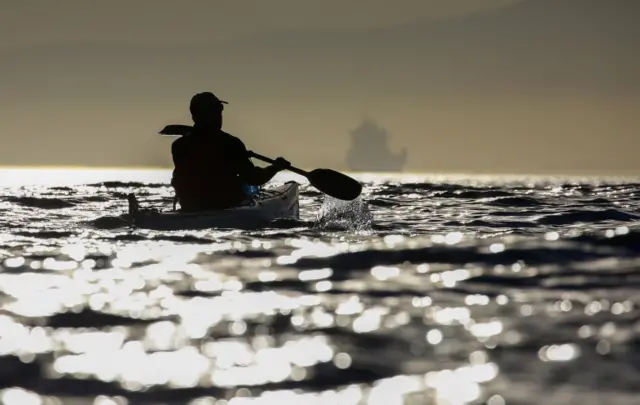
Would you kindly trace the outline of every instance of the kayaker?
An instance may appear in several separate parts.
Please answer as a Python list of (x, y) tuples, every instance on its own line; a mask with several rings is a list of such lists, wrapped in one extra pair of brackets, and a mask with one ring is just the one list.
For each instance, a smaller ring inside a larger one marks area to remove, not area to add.
[(190, 103), (190, 110), (194, 124), (192, 133), (173, 142), (172, 153), (174, 169), (171, 183), (175, 190), (176, 196), (182, 210), (193, 211), (224, 209), (236, 206), (246, 197), (244, 190), (246, 186), (261, 186), (271, 180), (275, 174), (290, 167), (290, 163), (282, 158), (276, 159), (275, 163), (264, 168), (255, 166), (250, 159), (246, 146), (240, 139), (223, 131), (222, 127), (224, 104), (229, 104), (208, 91), (193, 96)]

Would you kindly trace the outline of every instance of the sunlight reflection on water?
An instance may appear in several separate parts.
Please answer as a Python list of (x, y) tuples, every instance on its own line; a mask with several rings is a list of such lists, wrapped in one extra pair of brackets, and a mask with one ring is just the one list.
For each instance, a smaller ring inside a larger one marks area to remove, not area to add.
[[(386, 307), (367, 307), (356, 295), (333, 306), (329, 296), (302, 294), (281, 294), (274, 291), (257, 292), (243, 291), (243, 282), (231, 272), (194, 264), (197, 258), (221, 250), (215, 245), (204, 248), (190, 245), (169, 247), (164, 244), (135, 243), (114, 251), (107, 246), (75, 244), (59, 248), (60, 255), (42, 260), (13, 256), (4, 260), (6, 268), (23, 268), (22, 273), (0, 273), (0, 288), (9, 298), (1, 307), (6, 315), (0, 316), (0, 354), (17, 356), (29, 363), (37, 356), (51, 353), (54, 357), (46, 377), (55, 380), (66, 376), (116, 382), (129, 391), (146, 390), (156, 385), (174, 388), (259, 386), (307, 380), (313, 376), (319, 364), (329, 364), (337, 370), (347, 370), (353, 366), (353, 355), (340, 349), (333, 337), (319, 331), (339, 325), (358, 334), (378, 333), (410, 323), (411, 315)], [(281, 402), (318, 401), (324, 403), (405, 403), (403, 398), (419, 393), (430, 396), (439, 404), (464, 404), (479, 398), (482, 384), (495, 378), (498, 373), (495, 363), (483, 362), (451, 369), (380, 379), (371, 386), (357, 385), (310, 394), (295, 394), (291, 391), (268, 391), (256, 396), (232, 399), (234, 403), (265, 403), (276, 398)], [(134, 325), (92, 328), (33, 326), (21, 323), (28, 319), (54, 319), (62, 313), (79, 313), (84, 307), (94, 311), (97, 317), (111, 314), (134, 320)], [(500, 322), (474, 323), (467, 307), (430, 307), (427, 302), (424, 321), (442, 325), (462, 324), (480, 339), (501, 333)], [(347, 251), (348, 245), (336, 246), (299, 240), (288, 242), (297, 249), (281, 257), (307, 257), (328, 258)], [(300, 271), (295, 277), (301, 282), (319, 284), (334, 274), (330, 267)], [(292, 329), (283, 336), (272, 335), (272, 326), (260, 326), (265, 319), (290, 315)], [(433, 282), (449, 286), (468, 277), (467, 270), (432, 272)], [(374, 266), (370, 273), (380, 281), (401, 277), (403, 270), (392, 266)], [(2, 395), (3, 403), (10, 404), (16, 401), (36, 401), (27, 391), (5, 390)], [(96, 273), (86, 260), (98, 252), (109, 255), (109, 263)], [(423, 340), (430, 345), (445, 344), (442, 333), (433, 328)], [(177, 292), (188, 290), (217, 295), (188, 297)], [(278, 267), (272, 267), (272, 280), (282, 279)], [(135, 323), (160, 318), (144, 327)], [(279, 258), (278, 265), (291, 264), (292, 260)], [(327, 288), (318, 290), (329, 292), (333, 286), (327, 281)]]
[[(88, 168), (84, 167), (74, 168), (65, 168), (53, 167), (49, 168), (29, 167), (0, 167), (0, 187), (17, 187), (38, 185), (43, 186), (65, 186), (87, 184), (111, 181), (124, 181), (156, 184), (169, 182), (171, 177), (171, 170), (154, 168), (144, 169), (100, 168)], [(305, 183), (304, 177), (288, 172), (278, 173), (278, 181), (294, 180), (300, 183)]]
[(122, 181), (123, 177), (130, 181), (135, 181), (147, 183), (167, 183), (171, 176), (171, 170), (147, 169), (119, 169), (99, 168), (95, 169), (85, 168), (0, 168), (0, 187), (13, 187), (31, 185), (63, 186), (84, 184), (107, 181)]
[[(634, 206), (632, 186), (600, 191), (571, 190), (557, 185), (522, 191), (539, 199), (552, 198), (553, 209), (534, 203), (530, 211), (520, 206), (504, 209), (504, 200), (526, 206), (532, 202), (502, 190), (432, 184), (411, 184), (395, 199), (384, 194), (384, 181), (369, 188), (366, 200), (381, 204), (366, 232), (346, 232), (333, 228), (301, 227), (242, 232), (228, 231), (162, 232), (113, 228), (97, 229), (78, 224), (78, 215), (114, 215), (124, 209), (120, 197), (131, 188), (125, 185), (74, 188), (70, 191), (32, 188), (29, 194), (57, 205), (12, 200), (7, 203), (12, 215), (4, 219), (0, 251), (0, 383), (0, 404), (113, 404), (156, 403), (201, 405), (284, 404), (413, 404), (462, 405), (472, 404), (603, 403), (602, 384), (619, 389), (606, 403), (628, 403), (639, 381), (633, 371), (639, 297), (635, 290), (639, 261), (634, 217), (607, 217), (591, 230), (570, 238), (562, 222), (559, 227), (535, 222), (550, 217), (575, 218), (577, 202), (567, 203), (564, 198), (592, 192), (598, 200), (607, 192), (620, 203)], [(532, 239), (510, 234), (518, 225), (491, 227), (502, 212), (536, 225)], [(167, 204), (166, 188), (134, 187), (159, 204)], [(314, 214), (328, 201), (312, 193), (305, 205)], [(575, 226), (608, 209), (580, 214)], [(410, 195), (409, 209), (396, 202)], [(550, 382), (549, 376), (567, 376), (572, 379)], [(477, 194), (497, 192), (478, 203)], [(417, 220), (406, 218), (427, 207)], [(393, 225), (404, 220), (410, 230)]]

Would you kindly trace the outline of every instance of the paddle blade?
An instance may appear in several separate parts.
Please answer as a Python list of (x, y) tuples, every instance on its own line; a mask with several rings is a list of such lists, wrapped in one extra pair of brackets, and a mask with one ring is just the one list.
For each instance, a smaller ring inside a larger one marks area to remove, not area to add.
[(177, 136), (183, 136), (188, 135), (193, 131), (193, 127), (187, 125), (177, 124), (167, 125), (163, 129), (158, 133), (162, 135)]
[(348, 201), (356, 199), (362, 193), (362, 185), (354, 179), (342, 173), (329, 169), (316, 169), (308, 173), (307, 177), (313, 187), (314, 187), (325, 194), (338, 199)]

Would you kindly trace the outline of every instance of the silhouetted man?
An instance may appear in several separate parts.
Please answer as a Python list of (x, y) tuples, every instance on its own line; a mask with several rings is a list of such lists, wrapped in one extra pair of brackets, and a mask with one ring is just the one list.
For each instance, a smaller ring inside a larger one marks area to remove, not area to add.
[(192, 133), (173, 142), (172, 147), (172, 158), (175, 166), (171, 183), (174, 188), (182, 210), (193, 211), (224, 209), (236, 206), (247, 196), (243, 189), (245, 185), (261, 186), (271, 180), (276, 173), (289, 167), (289, 162), (279, 157), (273, 165), (263, 168), (254, 166), (242, 141), (222, 130), (222, 113), (227, 102), (220, 100), (211, 92), (197, 93), (191, 100), (190, 109), (194, 124)]

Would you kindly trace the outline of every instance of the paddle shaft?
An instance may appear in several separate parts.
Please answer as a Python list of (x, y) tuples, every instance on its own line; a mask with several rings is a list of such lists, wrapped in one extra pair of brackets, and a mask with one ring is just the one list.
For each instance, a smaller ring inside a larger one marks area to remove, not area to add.
[[(252, 151), (249, 151), (249, 156), (263, 161), (267, 163), (271, 164), (275, 163), (275, 160), (265, 156), (256, 153)], [(305, 177), (308, 177), (309, 173), (308, 172), (298, 168), (291, 166), (290, 166), (286, 169), (297, 174), (301, 175)]]

